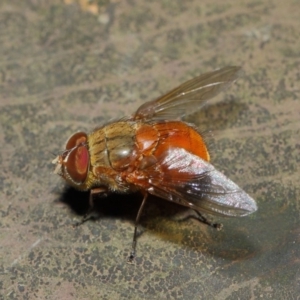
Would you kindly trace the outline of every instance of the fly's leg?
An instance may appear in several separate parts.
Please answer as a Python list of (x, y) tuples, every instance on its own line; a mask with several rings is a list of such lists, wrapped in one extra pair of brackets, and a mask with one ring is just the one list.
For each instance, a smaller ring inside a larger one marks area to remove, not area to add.
[(94, 195), (99, 194), (97, 195), (101, 194), (102, 196), (106, 196), (107, 189), (103, 188), (95, 188), (90, 191), (89, 200), (89, 208), (80, 221), (74, 224), (73, 227), (77, 227), (90, 220), (95, 218), (92, 214), (94, 207)]
[(216, 228), (217, 230), (221, 230), (223, 226), (222, 224), (218, 223), (214, 223), (210, 221), (205, 217), (198, 211), (197, 210), (193, 210), (191, 211), (190, 209), (188, 210), (182, 214), (178, 214), (172, 219), (175, 219), (177, 221), (182, 221), (186, 220), (190, 218), (193, 218), (213, 228)]
[(138, 211), (137, 216), (135, 222), (134, 234), (133, 236), (132, 249), (129, 257), (127, 262), (130, 263), (132, 263), (134, 259), (136, 254), (136, 250), (137, 240), (138, 233), (137, 229), (138, 229), (139, 222), (144, 206), (146, 202), (147, 196), (148, 198), (148, 193), (145, 193), (144, 196), (142, 203)]
[(217, 230), (221, 230), (223, 226), (222, 224), (218, 223), (214, 223), (210, 221), (206, 218), (199, 212), (195, 210), (194, 209), (195, 213), (196, 211), (197, 217), (196, 219), (203, 223), (208, 225), (209, 226), (213, 228), (216, 228)]

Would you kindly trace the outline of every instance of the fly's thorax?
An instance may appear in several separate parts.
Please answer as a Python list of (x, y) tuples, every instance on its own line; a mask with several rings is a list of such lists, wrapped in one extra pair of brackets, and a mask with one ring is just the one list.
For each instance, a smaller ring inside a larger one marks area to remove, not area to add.
[(103, 166), (104, 167), (110, 167), (110, 163), (108, 157), (108, 153), (106, 143), (106, 139), (105, 132), (104, 128), (100, 128), (95, 130), (91, 133), (88, 136), (88, 142), (90, 157), (90, 161), (91, 167)]
[(89, 150), (91, 162), (91, 166), (94, 168), (103, 167), (111, 168), (117, 171), (121, 171), (127, 168), (130, 164), (133, 158), (135, 150), (135, 133), (134, 122), (122, 121), (124, 122), (117, 122), (109, 124), (101, 128), (96, 130), (89, 135)]
[(133, 122), (118, 122), (109, 125), (105, 127), (106, 139), (106, 144), (107, 146), (109, 159), (112, 167), (116, 170), (120, 170), (120, 171), (125, 169), (129, 166), (132, 161), (134, 155), (135, 149), (135, 131)]

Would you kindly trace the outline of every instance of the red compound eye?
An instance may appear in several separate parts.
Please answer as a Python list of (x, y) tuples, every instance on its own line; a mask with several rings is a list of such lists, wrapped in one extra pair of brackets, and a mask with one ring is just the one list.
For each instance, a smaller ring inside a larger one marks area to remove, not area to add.
[(63, 162), (65, 169), (65, 171), (75, 184), (79, 184), (83, 183), (86, 179), (89, 167), (89, 154), (86, 143), (87, 139), (87, 135), (83, 132), (79, 132), (70, 137), (66, 145), (66, 154)]

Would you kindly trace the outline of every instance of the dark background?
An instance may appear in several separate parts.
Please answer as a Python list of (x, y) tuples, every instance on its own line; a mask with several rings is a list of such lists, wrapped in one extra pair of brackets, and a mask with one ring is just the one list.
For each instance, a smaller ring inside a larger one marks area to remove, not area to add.
[[(300, 113), (299, 89), (300, 69), (300, 2), (291, 0), (281, 1), (192, 1), (171, 0), (153, 1), (63, 1), (2, 1), (0, 5), (0, 242), (0, 299), (296, 299), (300, 293), (300, 221), (299, 153)], [(114, 196), (96, 201), (100, 218), (73, 229), (72, 224), (79, 220), (87, 208), (88, 195), (64, 188), (63, 182), (52, 173), (51, 159), (60, 151), (69, 135), (79, 130), (89, 130), (113, 118), (129, 115), (141, 104), (156, 97), (196, 75), (227, 65), (241, 65), (246, 73), (227, 92), (222, 94), (202, 111), (188, 118), (204, 132), (213, 131), (214, 139), (209, 139), (213, 155), (213, 164), (248, 192), (258, 203), (259, 211), (249, 217), (238, 219), (216, 219), (224, 224), (224, 231), (218, 232), (193, 220), (177, 223), (171, 218), (184, 209), (153, 197), (147, 204), (141, 223), (145, 231), (138, 240), (137, 258), (133, 266), (126, 263), (132, 240), (134, 219), (141, 200), (141, 195)]]

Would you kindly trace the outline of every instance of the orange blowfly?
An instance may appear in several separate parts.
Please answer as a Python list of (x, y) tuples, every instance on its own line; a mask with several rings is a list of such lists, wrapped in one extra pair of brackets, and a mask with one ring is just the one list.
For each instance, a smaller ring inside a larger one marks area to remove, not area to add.
[(241, 67), (231, 66), (203, 74), (186, 82), (158, 99), (144, 103), (131, 117), (105, 125), (88, 134), (83, 132), (74, 133), (69, 139), (63, 152), (52, 162), (56, 164), (55, 173), (61, 176), (74, 188), (85, 191), (90, 190), (90, 203), (94, 194), (99, 193), (106, 194), (111, 192), (126, 193), (141, 191), (143, 199), (136, 218), (130, 261), (135, 257), (138, 223), (148, 195), (151, 194), (159, 197), (193, 209), (199, 215), (199, 220), (214, 227), (219, 227), (219, 224), (212, 224), (200, 213), (210, 213), (218, 215), (237, 217), (245, 216), (257, 210), (256, 202), (245, 192), (229, 179), (210, 164), (210, 156), (205, 142), (202, 136), (193, 125), (180, 121), (179, 118), (194, 112), (202, 107), (210, 99), (228, 87), (240, 75)]

